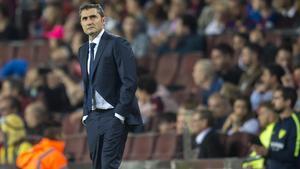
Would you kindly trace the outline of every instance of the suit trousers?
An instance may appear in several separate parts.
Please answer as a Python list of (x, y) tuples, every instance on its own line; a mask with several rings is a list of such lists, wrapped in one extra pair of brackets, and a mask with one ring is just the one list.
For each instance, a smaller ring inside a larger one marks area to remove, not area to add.
[(128, 132), (126, 125), (123, 124), (120, 119), (114, 116), (114, 109), (109, 109), (111, 110), (91, 111), (88, 116), (85, 122), (86, 126), (87, 133), (87, 137), (91, 161), (92, 159), (93, 169), (118, 169), (121, 163), (122, 157), (124, 150)]

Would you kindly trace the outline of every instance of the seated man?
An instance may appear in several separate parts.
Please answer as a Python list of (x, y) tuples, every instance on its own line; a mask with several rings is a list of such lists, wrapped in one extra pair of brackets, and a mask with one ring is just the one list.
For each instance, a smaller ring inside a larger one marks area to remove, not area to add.
[(194, 141), (195, 148), (198, 153), (197, 157), (200, 158), (214, 158), (223, 157), (224, 152), (223, 149), (222, 145), (221, 145), (218, 133), (212, 128), (213, 126), (213, 120), (214, 120), (211, 112), (207, 110), (196, 111), (192, 116), (191, 123), (191, 127), (192, 133), (196, 134), (196, 137)]

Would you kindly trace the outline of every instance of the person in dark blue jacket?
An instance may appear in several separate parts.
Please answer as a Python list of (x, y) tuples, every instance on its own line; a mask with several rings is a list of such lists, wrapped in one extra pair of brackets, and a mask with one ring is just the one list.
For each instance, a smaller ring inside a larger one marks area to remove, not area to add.
[(292, 88), (286, 87), (282, 87), (277, 89), (276, 89), (273, 95), (272, 100), (273, 105), (275, 110), (279, 115), (280, 119), (275, 125), (272, 135), (270, 145), (268, 149), (266, 149), (260, 146), (253, 146), (253, 150), (254, 149), (261, 155), (266, 157), (266, 169), (297, 169), (297, 161), (299, 157), (300, 139), (300, 126), (299, 119), (293, 111), (293, 107), (297, 99), (296, 90)]

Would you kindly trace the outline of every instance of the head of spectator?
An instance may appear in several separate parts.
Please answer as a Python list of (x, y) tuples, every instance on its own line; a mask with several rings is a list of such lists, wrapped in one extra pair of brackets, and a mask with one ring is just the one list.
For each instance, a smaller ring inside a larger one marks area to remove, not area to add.
[(60, 68), (66, 69), (69, 63), (71, 56), (71, 51), (65, 46), (61, 46), (57, 48), (56, 48), (51, 52), (50, 57), (52, 66)]
[(259, 64), (260, 63), (259, 60), (261, 53), (262, 50), (260, 46), (256, 44), (249, 44), (251, 43), (247, 44), (242, 48), (241, 58), (241, 62), (245, 69), (247, 70), (248, 68), (257, 67)]
[(159, 120), (158, 129), (160, 134), (164, 134), (168, 133), (173, 132), (175, 133), (176, 125), (176, 114), (172, 112), (167, 112), (160, 115)]
[(212, 113), (215, 120), (215, 124), (214, 128), (217, 129), (218, 129), (222, 128), (223, 124), (225, 121), (227, 117), (231, 110), (231, 106), (230, 105), (229, 100), (220, 94), (218, 93), (214, 93), (216, 94), (211, 95), (208, 100), (208, 108)]
[(267, 127), (268, 125), (273, 123), (277, 121), (278, 119), (278, 114), (275, 113), (273, 105), (269, 102), (265, 102), (263, 103), (262, 103), (259, 107), (257, 111), (259, 123), (260, 123), (260, 127), (263, 129)]
[(195, 34), (197, 30), (197, 25), (196, 18), (191, 15), (187, 14), (183, 14), (185, 15), (180, 16), (177, 23), (175, 32), (176, 36), (180, 37), (184, 37), (186, 36)]
[(248, 38), (249, 38), (247, 33), (246, 33), (239, 32), (235, 33), (233, 37), (233, 41), (232, 46), (235, 52), (235, 54), (239, 55), (242, 49), (247, 43), (248, 42)]
[(192, 76), (193, 74), (194, 83), (198, 86), (205, 89), (209, 89), (213, 79), (215, 75), (215, 74), (214, 70), (212, 66), (212, 62), (208, 59), (202, 59), (198, 61), (197, 61), (194, 66), (193, 72)]
[(223, 43), (222, 43), (213, 47), (210, 57), (212, 61), (213, 67), (217, 72), (225, 72), (229, 70), (233, 66), (232, 62), (234, 58), (233, 56), (234, 52), (232, 48), (227, 44)]
[[(62, 16), (62, 11), (63, 11), (61, 7), (60, 3), (48, 3), (43, 11), (42, 18), (42, 19), (47, 23), (45, 24), (51, 28), (55, 25), (60, 23), (61, 22), (63, 17)], [(48, 31), (47, 29), (46, 31)]]
[(141, 77), (140, 78), (138, 81), (137, 90), (136, 94), (138, 99), (140, 102), (145, 103), (149, 101), (154, 93), (156, 92), (157, 88), (157, 83), (155, 79), (151, 76), (149, 75), (145, 75)]
[(249, 41), (252, 43), (259, 44), (260, 46), (264, 46), (265, 44), (265, 36), (266, 36), (264, 32), (260, 29), (254, 29), (250, 31), (249, 36)]
[(205, 130), (206, 129), (215, 127), (214, 126), (214, 119), (211, 111), (207, 110), (200, 110), (202, 111), (197, 111), (194, 113), (193, 114), (191, 120), (191, 132), (194, 134), (198, 134)]
[(171, 0), (170, 9), (169, 7), (168, 14), (168, 20), (173, 21), (175, 20), (185, 13), (187, 9), (187, 2), (184, 0)]
[(1, 96), (7, 96), (20, 97), (22, 95), (23, 91), (23, 85), (20, 79), (17, 79), (12, 77), (10, 78), (5, 79), (2, 83), (1, 92)]
[(279, 46), (275, 59), (275, 63), (279, 65), (285, 69), (287, 71), (289, 71), (291, 69), (292, 65), (292, 51), (291, 47), (285, 46), (281, 46), (280, 48)]
[(1, 116), (5, 117), (6, 116), (12, 114), (17, 114), (21, 111), (21, 107), (20, 103), (18, 99), (12, 96), (5, 96), (0, 99), (1, 100), (0, 105), (0, 112)]
[(295, 89), (290, 87), (279, 87), (274, 91), (272, 99), (272, 103), (274, 107), (275, 112), (279, 114), (280, 118), (283, 119), (289, 117), (293, 113), (293, 109), (296, 103), (297, 99), (297, 93)]
[(25, 122), (27, 126), (27, 134), (30, 135), (35, 135), (42, 136), (43, 134), (44, 124), (49, 120), (49, 116), (46, 108), (44, 104), (40, 102), (35, 102), (28, 105), (25, 110), (25, 114), (24, 116)]
[(139, 16), (137, 16), (141, 14), (143, 9), (142, 10), (142, 6), (139, 0), (126, 0), (126, 9), (128, 13), (136, 17), (140, 17)]
[(223, 84), (223, 80), (221, 78), (217, 77), (212, 66), (212, 64), (210, 60), (208, 59), (201, 59), (195, 64), (193, 72), (193, 76), (195, 84), (202, 90), (200, 93), (201, 99), (203, 104), (207, 105), (207, 101), (210, 95), (211, 95), (216, 92), (218, 92), (221, 88)]
[(187, 101), (180, 106), (179, 106), (177, 114), (176, 125), (176, 133), (180, 135), (183, 134), (184, 129), (186, 128), (190, 128), (190, 124), (189, 124), (192, 114), (196, 111), (197, 107), (197, 103)]
[(273, 90), (278, 87), (278, 86), (282, 84), (282, 78), (285, 74), (285, 72), (283, 68), (279, 65), (275, 64), (270, 64), (272, 65), (269, 65), (264, 68), (263, 67), (263, 72), (261, 76), (261, 80), (263, 87), (260, 92), (265, 92), (269, 90)]
[(50, 70), (47, 68), (39, 67), (41, 68), (33, 68), (28, 71), (25, 77), (24, 81), (24, 85), (25, 93), (27, 97), (34, 98), (38, 97), (41, 91), (46, 85), (46, 75)]
[(138, 25), (139, 26), (138, 22), (135, 16), (131, 15), (127, 15), (124, 19), (122, 25), (122, 27), (123, 33), (127, 40), (130, 42), (134, 39), (137, 34), (138, 34), (139, 29)]

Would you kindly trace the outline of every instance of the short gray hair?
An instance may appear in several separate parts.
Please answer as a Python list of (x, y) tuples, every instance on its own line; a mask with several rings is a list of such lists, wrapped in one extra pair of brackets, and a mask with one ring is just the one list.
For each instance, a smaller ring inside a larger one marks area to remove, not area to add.
[(99, 4), (88, 3), (84, 3), (80, 6), (79, 11), (79, 15), (81, 15), (81, 13), (84, 9), (85, 10), (93, 8), (97, 9), (97, 12), (101, 15), (99, 16), (104, 17), (104, 11), (101, 5)]

